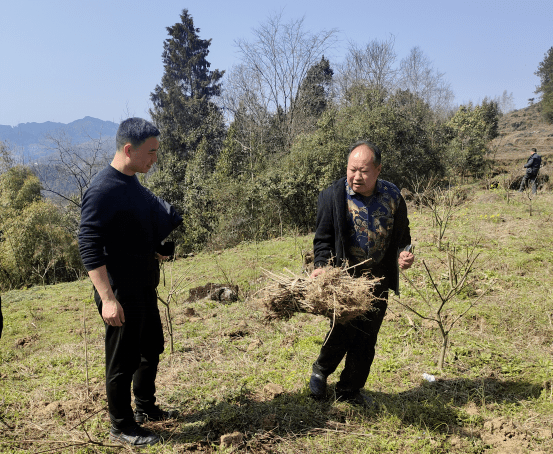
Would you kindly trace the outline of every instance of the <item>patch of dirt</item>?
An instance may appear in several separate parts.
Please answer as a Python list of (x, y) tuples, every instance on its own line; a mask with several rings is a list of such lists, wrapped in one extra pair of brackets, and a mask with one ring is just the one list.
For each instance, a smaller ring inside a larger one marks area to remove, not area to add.
[(206, 441), (202, 441), (194, 443), (186, 443), (182, 445), (176, 445), (174, 448), (174, 454), (183, 454), (192, 452), (199, 453), (210, 453), (215, 452), (215, 450), (210, 442)]
[(69, 423), (77, 423), (94, 413), (103, 409), (105, 407), (100, 402), (96, 402), (93, 400), (88, 400), (70, 399), (72, 400), (60, 401), (56, 401), (48, 403), (44, 402), (37, 402), (35, 410), (32, 412), (34, 421), (49, 421), (53, 418), (62, 418)]
[(212, 300), (224, 302), (233, 302), (237, 300), (239, 288), (237, 285), (231, 285), (212, 283), (208, 283), (205, 285), (189, 289), (189, 296), (187, 301), (191, 302), (210, 297)]
[(244, 437), (242, 433), (238, 432), (233, 432), (233, 433), (222, 435), (220, 439), (220, 443), (223, 448), (236, 447), (242, 444), (244, 439)]
[(533, 445), (532, 441), (538, 439), (552, 439), (552, 433), (551, 428), (541, 427), (527, 428), (519, 427), (517, 423), (507, 418), (502, 417), (498, 417), (484, 422), (484, 428), (480, 435), (483, 442), (487, 445), (492, 446), (495, 454), (511, 454), (526, 453)]
[(264, 386), (263, 391), (264, 396), (269, 399), (273, 399), (283, 394), (284, 393), (284, 389), (281, 385), (270, 383), (268, 383), (268, 384)]
[(57, 312), (60, 313), (70, 311), (79, 311), (83, 308), (81, 306), (73, 305), (65, 305), (57, 308)]
[(24, 348), (29, 346), (35, 342), (38, 338), (38, 335), (34, 334), (36, 335), (27, 336), (23, 338), (16, 340), (15, 345), (16, 348)]
[(259, 339), (254, 339), (249, 345), (247, 348), (247, 351), (252, 351), (260, 347), (264, 343)]
[(224, 334), (232, 339), (236, 339), (245, 337), (249, 335), (250, 331), (247, 323), (243, 321), (238, 324), (238, 325), (227, 330)]

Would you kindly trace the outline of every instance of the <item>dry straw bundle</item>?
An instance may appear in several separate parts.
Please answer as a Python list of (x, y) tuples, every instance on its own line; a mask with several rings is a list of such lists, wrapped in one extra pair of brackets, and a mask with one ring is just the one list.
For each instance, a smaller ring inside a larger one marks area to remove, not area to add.
[(351, 277), (345, 269), (330, 267), (326, 267), (324, 273), (313, 279), (295, 275), (291, 271), (286, 270), (288, 274), (279, 275), (265, 270), (266, 275), (272, 282), (263, 289), (262, 301), (269, 313), (266, 319), (290, 319), (295, 313), (300, 312), (326, 316), (338, 323), (345, 323), (373, 309), (373, 301), (380, 299), (374, 296), (374, 288), (380, 279), (367, 276), (356, 278)]

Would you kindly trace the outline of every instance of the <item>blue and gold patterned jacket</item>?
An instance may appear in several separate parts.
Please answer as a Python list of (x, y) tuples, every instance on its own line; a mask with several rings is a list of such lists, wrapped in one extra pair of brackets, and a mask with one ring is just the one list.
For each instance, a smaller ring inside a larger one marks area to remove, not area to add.
[(358, 275), (367, 270), (374, 276), (383, 277), (382, 285), (399, 293), (399, 270), (397, 261), (400, 250), (411, 243), (409, 224), (406, 204), (398, 188), (390, 182), (378, 179), (374, 194), (367, 198), (355, 193), (348, 186), (345, 178), (341, 178), (319, 194), (318, 202), (316, 231), (314, 239), (314, 264), (316, 268), (331, 263), (338, 268), (345, 265), (352, 266), (371, 258), (369, 262), (354, 270), (354, 274)]

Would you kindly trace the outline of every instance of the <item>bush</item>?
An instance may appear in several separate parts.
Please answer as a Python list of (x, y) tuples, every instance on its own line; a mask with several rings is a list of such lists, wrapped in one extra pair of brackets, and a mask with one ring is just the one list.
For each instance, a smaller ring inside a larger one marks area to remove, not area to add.
[(67, 219), (60, 210), (50, 202), (42, 200), (40, 193), (40, 183), (28, 168), (17, 166), (4, 173), (0, 180), (0, 290), (19, 288), (34, 284), (46, 284), (72, 280), (78, 277), (83, 271), (76, 238), (67, 228)]

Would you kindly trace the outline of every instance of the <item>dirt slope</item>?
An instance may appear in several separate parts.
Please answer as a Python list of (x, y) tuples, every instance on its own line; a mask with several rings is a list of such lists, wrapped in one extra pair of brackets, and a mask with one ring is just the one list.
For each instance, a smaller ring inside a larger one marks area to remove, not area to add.
[(553, 125), (546, 123), (540, 115), (540, 103), (536, 103), (526, 108), (511, 112), (500, 119), (499, 126), (499, 130), (500, 136), (492, 141), (492, 152), (495, 152), (495, 156), (498, 161), (503, 161), (504, 164), (524, 164), (530, 154), (531, 148), (535, 147), (545, 162), (552, 162), (553, 154)]

